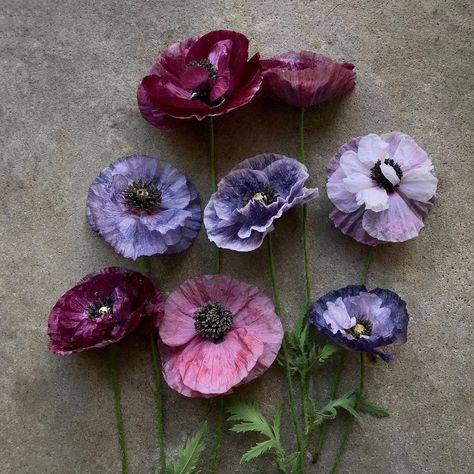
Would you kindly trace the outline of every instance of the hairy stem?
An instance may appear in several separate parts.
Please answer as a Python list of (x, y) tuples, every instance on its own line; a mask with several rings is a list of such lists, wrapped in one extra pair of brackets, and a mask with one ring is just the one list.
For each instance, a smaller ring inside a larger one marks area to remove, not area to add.
[[(210, 129), (209, 138), (209, 144), (210, 148), (209, 152), (210, 156), (210, 163), (211, 185), (211, 192), (215, 193), (217, 189), (217, 169), (216, 160), (215, 145), (214, 122), (213, 117), (209, 117), (209, 131)], [(215, 246), (214, 250), (215, 256), (215, 272), (220, 274), (221, 268), (221, 252), (219, 247)]]
[(110, 347), (110, 360), (111, 378), (114, 397), (114, 402), (118, 439), (121, 457), (121, 470), (122, 474), (127, 474), (127, 453), (125, 436), (123, 424), (122, 405), (121, 400), (120, 385), (118, 371), (118, 349), (117, 344), (112, 344)]
[(217, 474), (217, 469), (219, 456), (219, 452), (222, 440), (222, 435), (224, 419), (225, 412), (224, 403), (224, 397), (220, 396), (217, 400), (218, 406), (218, 417), (216, 425), (216, 429), (215, 438), (212, 450), (211, 459), (211, 463), (210, 474)]
[[(292, 378), (288, 360), (289, 360), (286, 333), (283, 338), (282, 347), (283, 353), (289, 393), (290, 410), (295, 432), (296, 441), (300, 456), (299, 455), (300, 472), (303, 472), (303, 447), (297, 415), (294, 394), (294, 390)], [(280, 318), (282, 313), (280, 299), (276, 279), (276, 273), (273, 252), (273, 245), (270, 233), (267, 237), (268, 250), (272, 287), (276, 311)]]
[[(307, 204), (303, 204), (303, 238), (304, 260), (305, 283), (306, 293), (306, 304), (309, 305), (311, 304), (311, 287), (310, 274), (309, 263), (308, 240), (308, 219)], [(305, 152), (304, 133), (304, 115), (305, 109), (302, 107), (300, 110), (299, 137), (300, 149), (300, 162), (305, 165), (306, 162)]]
[[(345, 452), (347, 445), (349, 439), (353, 429), (354, 421), (353, 416), (349, 421), (340, 444), (332, 466), (330, 473), (335, 474), (337, 471), (340, 462)], [(364, 386), (365, 370), (364, 359), (364, 355), (362, 352), (360, 355), (360, 371), (359, 388), (356, 397), (355, 405), (355, 409), (357, 410), (359, 403), (361, 397), (362, 397)]]
[[(157, 349), (157, 342), (155, 334), (150, 334), (149, 339), (151, 356), (154, 378), (155, 389), (154, 391), (155, 403), (156, 429), (159, 447), (161, 473), (164, 474), (166, 470), (165, 436), (164, 417), (163, 388), (160, 366), (159, 355)], [(140, 257), (138, 262), (139, 266), (139, 271), (148, 277), (150, 273), (150, 263), (148, 258), (144, 256)]]
[[(348, 352), (344, 351), (340, 354), (335, 373), (332, 383), (330, 393), (330, 401), (336, 398), (341, 376), (344, 366), (345, 359)], [(323, 423), (320, 428), (319, 435), (315, 450), (312, 459), (312, 463), (315, 464), (318, 462), (320, 454), (324, 446), (326, 438), (329, 425), (328, 423)]]

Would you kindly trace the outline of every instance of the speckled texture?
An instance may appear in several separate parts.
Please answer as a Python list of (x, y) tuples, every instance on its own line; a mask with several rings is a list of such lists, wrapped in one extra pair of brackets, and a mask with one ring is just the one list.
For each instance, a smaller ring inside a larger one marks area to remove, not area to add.
[[(473, 413), (472, 233), (473, 169), (471, 132), (473, 128), (472, 5), (466, 0), (328, 1), (141, 1), (3, 0), (0, 19), (2, 69), (0, 94), (2, 167), (1, 186), (2, 272), (0, 334), (1, 405), (0, 470), (6, 473), (116, 473), (119, 463), (107, 350), (58, 359), (47, 353), (46, 317), (59, 296), (82, 276), (105, 265), (130, 265), (90, 230), (83, 215), (88, 186), (102, 168), (117, 157), (137, 152), (169, 160), (190, 177), (206, 200), (209, 195), (207, 124), (195, 124), (164, 136), (141, 119), (135, 104), (136, 87), (156, 56), (170, 42), (220, 27), (243, 31), (251, 40), (251, 52), (259, 50), (266, 56), (296, 48), (318, 50), (339, 60), (355, 63), (359, 81), (351, 95), (306, 113), (307, 157), (312, 177), (307, 184), (320, 187), (322, 197), (309, 205), (314, 298), (336, 288), (359, 281), (366, 249), (332, 229), (328, 216), (331, 205), (325, 195), (325, 165), (334, 152), (352, 136), (398, 130), (408, 133), (431, 155), (440, 179), (439, 198), (419, 238), (404, 244), (376, 248), (368, 286), (390, 287), (407, 301), (411, 316), (408, 343), (398, 350), (399, 359), (388, 366), (380, 363), (367, 369), (367, 394), (387, 407), (393, 416), (382, 421), (366, 417), (364, 427), (354, 433), (340, 473), (472, 473)], [(257, 102), (216, 120), (217, 151), (221, 176), (244, 158), (269, 151), (297, 157), (298, 111), (277, 104)], [(148, 342), (134, 337), (120, 345), (124, 415), (131, 473), (151, 473), (158, 459), (153, 412), (153, 383)], [(296, 208), (277, 224), (274, 239), (286, 323), (291, 324), (304, 302), (301, 211)], [(212, 250), (202, 230), (195, 244), (184, 255), (154, 258), (152, 271), (166, 293), (194, 274), (213, 271)], [(195, 431), (208, 411), (207, 402), (186, 399), (166, 390), (167, 451), (173, 455), (186, 436)], [(223, 271), (271, 292), (264, 247), (249, 255), (223, 251)], [(238, 391), (239, 396), (258, 399), (268, 415), (285, 395), (281, 371), (276, 367), (258, 381)], [(240, 456), (253, 440), (252, 436), (225, 434), (221, 472), (250, 473), (253, 469), (237, 464)], [(315, 380), (314, 390), (321, 400), (326, 396), (328, 365)], [(343, 389), (356, 385), (357, 365), (355, 359), (346, 369)], [(338, 429), (332, 430), (322, 464), (328, 466), (338, 438)], [(259, 463), (264, 474), (276, 472), (268, 461)], [(285, 422), (286, 439), (291, 441), (291, 426)]]

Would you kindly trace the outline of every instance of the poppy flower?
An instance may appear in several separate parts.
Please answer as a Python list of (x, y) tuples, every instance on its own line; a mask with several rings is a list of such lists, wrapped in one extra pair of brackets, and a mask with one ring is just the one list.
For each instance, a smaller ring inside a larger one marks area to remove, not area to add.
[(108, 267), (86, 276), (60, 298), (53, 308), (48, 319), (49, 350), (56, 355), (66, 355), (91, 349), (107, 346), (122, 339), (133, 331), (145, 333), (156, 332), (163, 313), (163, 302), (159, 291), (148, 278), (137, 272), (117, 267)]
[(425, 151), (409, 136), (399, 132), (394, 132), (382, 135), (371, 134), (353, 139), (341, 147), (329, 163), (327, 190), (328, 196), (336, 208), (329, 214), (336, 227), (359, 242), (370, 245), (391, 242), (402, 242), (416, 237), (424, 226), (422, 220), (432, 208), (438, 183), (432, 162)]
[(141, 256), (150, 256), (156, 254), (169, 254), (182, 252), (189, 247), (199, 232), (201, 223), (201, 209), (199, 196), (195, 188), (184, 175), (169, 163), (147, 156), (133, 155), (120, 158), (102, 170), (90, 187), (86, 207), (86, 216), (92, 228), (119, 253), (125, 257), (135, 259)]
[(355, 85), (356, 75), (353, 63), (339, 63), (322, 54), (308, 51), (291, 51), (271, 58), (261, 61), (263, 76), (261, 91), (264, 96), (297, 107), (311, 107), (330, 100), (342, 95), (351, 89)]
[(389, 290), (377, 288), (368, 292), (365, 286), (352, 285), (327, 293), (311, 306), (309, 312), (309, 323), (314, 326), (317, 330), (331, 339), (336, 343), (351, 351), (378, 355), (388, 363), (396, 357), (392, 354), (385, 354), (379, 348), (390, 345), (399, 345), (405, 343), (407, 339), (407, 329), (409, 317), (406, 307), (406, 303), (395, 293)]
[(267, 234), (273, 230), (273, 222), (294, 206), (310, 201), (318, 196), (318, 188), (305, 188), (304, 184), (309, 175), (306, 167), (296, 160), (283, 155), (271, 154), (262, 154), (243, 161), (219, 182), (217, 191), (212, 195), (204, 213), (204, 221), (209, 239), (219, 247), (240, 251), (250, 251), (259, 247)]
[(225, 275), (204, 275), (187, 280), (169, 296), (165, 304), (165, 309), (159, 332), (163, 376), (169, 386), (183, 395), (191, 397), (210, 397), (230, 393), (233, 387), (249, 382), (264, 373), (274, 361), (282, 343), (283, 329), (271, 299), (264, 295), (258, 288)]
[(138, 106), (142, 116), (152, 125), (163, 130), (175, 128), (186, 119), (194, 118), (201, 120), (209, 116), (220, 116), (248, 103), (258, 90), (262, 81), (261, 69), (258, 52), (248, 61), (248, 40), (243, 34), (232, 31), (216, 30), (201, 36), (194, 36), (181, 42), (172, 44), (158, 57), (147, 75), (139, 85), (137, 95)]

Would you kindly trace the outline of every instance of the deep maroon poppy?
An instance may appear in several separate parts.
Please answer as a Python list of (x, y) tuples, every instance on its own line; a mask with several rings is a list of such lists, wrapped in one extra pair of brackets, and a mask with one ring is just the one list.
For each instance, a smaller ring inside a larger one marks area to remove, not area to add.
[(353, 87), (356, 79), (355, 66), (350, 63), (339, 63), (322, 54), (308, 51), (292, 51), (261, 61), (263, 73), (263, 83), (261, 89), (263, 95), (273, 99), (278, 100), (297, 107), (311, 107), (343, 95)]
[(248, 60), (248, 39), (239, 32), (219, 30), (210, 32), (202, 36), (195, 36), (171, 45), (158, 57), (148, 73), (139, 86), (137, 94), (138, 106), (143, 117), (155, 127), (166, 130), (179, 126), (184, 119), (194, 118), (201, 120), (209, 116), (222, 115), (249, 102), (258, 90), (262, 81), (261, 70), (258, 53)]
[(49, 350), (56, 355), (67, 355), (85, 350), (107, 346), (123, 338), (135, 330), (145, 333), (156, 332), (163, 313), (163, 302), (159, 291), (148, 278), (137, 272), (117, 267), (108, 267), (88, 275), (61, 297), (51, 311), (48, 322)]

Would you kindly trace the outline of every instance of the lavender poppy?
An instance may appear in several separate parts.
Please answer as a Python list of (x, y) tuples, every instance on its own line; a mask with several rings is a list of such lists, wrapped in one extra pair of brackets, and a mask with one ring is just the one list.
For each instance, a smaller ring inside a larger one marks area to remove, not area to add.
[(170, 46), (158, 57), (148, 73), (139, 86), (137, 94), (138, 107), (142, 115), (151, 125), (164, 130), (177, 127), (186, 119), (194, 118), (201, 120), (209, 116), (222, 115), (249, 102), (258, 90), (262, 81), (261, 70), (258, 53), (248, 60), (248, 39), (239, 32), (219, 30), (210, 32), (202, 36), (195, 36)]
[(204, 221), (209, 239), (219, 247), (240, 251), (250, 251), (259, 247), (267, 234), (273, 230), (273, 221), (279, 218), (289, 209), (299, 204), (304, 203), (318, 196), (318, 190), (314, 188), (305, 188), (304, 184), (309, 176), (306, 167), (296, 160), (283, 155), (271, 154), (262, 154), (243, 161), (219, 182), (217, 191), (212, 195), (204, 213)]
[(368, 292), (365, 286), (352, 285), (327, 293), (309, 308), (309, 321), (318, 331), (327, 336), (336, 343), (351, 351), (378, 355), (388, 363), (396, 357), (392, 354), (386, 354), (380, 351), (381, 346), (398, 345), (405, 343), (407, 338), (408, 315), (405, 302), (395, 293), (389, 290), (377, 288)]
[(261, 88), (262, 93), (267, 97), (284, 102), (292, 106), (301, 107), (311, 107), (335, 98), (344, 94), (354, 86), (356, 78), (353, 64), (347, 63), (339, 63), (326, 56), (318, 53), (306, 51), (291, 51), (262, 61), (263, 81)]
[(200, 200), (197, 191), (187, 178), (169, 163), (147, 156), (133, 155), (120, 158), (105, 168), (101, 172), (91, 185), (87, 199), (86, 214), (91, 227), (119, 253), (128, 258), (136, 259), (141, 256), (150, 256), (156, 254), (168, 254), (181, 252), (188, 248), (200, 230), (201, 220)]
[(66, 355), (109, 345), (123, 338), (134, 331), (147, 332), (156, 332), (163, 313), (163, 302), (159, 291), (148, 278), (137, 272), (117, 267), (108, 267), (86, 276), (75, 286), (66, 292), (53, 307), (48, 319), (49, 349), (54, 355)]
[(424, 226), (422, 219), (427, 215), (433, 205), (438, 182), (432, 162), (425, 151), (409, 136), (399, 132), (394, 132), (381, 135), (372, 134), (352, 139), (341, 147), (329, 162), (327, 190), (329, 198), (336, 208), (329, 214), (336, 227), (359, 242), (373, 246), (381, 243), (392, 242), (402, 242), (416, 237)]

